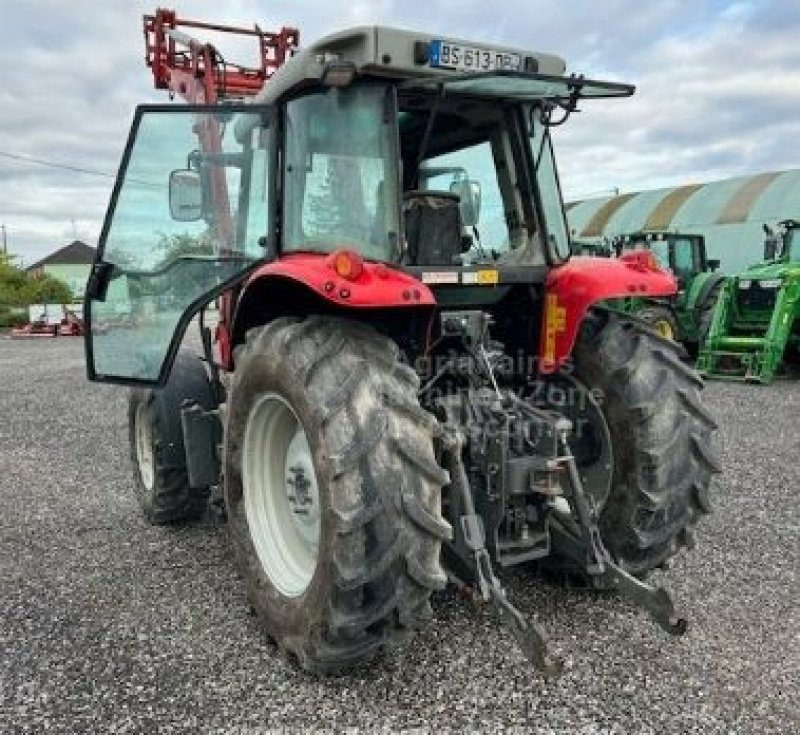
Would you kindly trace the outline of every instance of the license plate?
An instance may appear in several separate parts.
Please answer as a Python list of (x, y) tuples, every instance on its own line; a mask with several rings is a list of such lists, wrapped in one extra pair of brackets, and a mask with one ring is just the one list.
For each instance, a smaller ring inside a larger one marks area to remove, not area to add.
[(485, 72), (498, 70), (517, 71), (521, 68), (521, 55), (488, 48), (475, 47), (442, 40), (433, 40), (430, 45), (430, 52), (429, 63), (431, 67), (442, 68), (460, 71), (477, 72)]

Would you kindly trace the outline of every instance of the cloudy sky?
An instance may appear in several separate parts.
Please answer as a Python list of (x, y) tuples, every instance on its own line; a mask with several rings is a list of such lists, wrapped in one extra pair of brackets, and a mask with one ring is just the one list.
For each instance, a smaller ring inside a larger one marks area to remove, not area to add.
[[(800, 167), (800, 0), (661, 0), (652, 3), (639, 0), (506, 0), (359, 0), (335, 2), (328, 0), (177, 0), (174, 6), (183, 17), (224, 23), (298, 26), (305, 42), (344, 26), (373, 21), (563, 54), (570, 70), (592, 77), (631, 82), (638, 87), (634, 99), (588, 103), (555, 137), (567, 199), (606, 195), (613, 189), (625, 191), (703, 181), (764, 171)], [(141, 15), (153, 12), (158, 4), (134, 0), (0, 0), (0, 221), (6, 228), (9, 248), (28, 264), (77, 237), (95, 246), (135, 104), (167, 101), (166, 94), (152, 90), (150, 72), (144, 67)], [(221, 44), (223, 55), (237, 57)]]

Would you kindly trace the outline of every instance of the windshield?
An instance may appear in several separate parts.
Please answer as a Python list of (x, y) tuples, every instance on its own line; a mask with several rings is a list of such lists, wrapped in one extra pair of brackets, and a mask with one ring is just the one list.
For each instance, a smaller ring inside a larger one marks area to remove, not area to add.
[(471, 254), (481, 259), (498, 260), (519, 244), (515, 240), (525, 237), (521, 231), (510, 228), (507, 220), (491, 142), (490, 140), (482, 140), (463, 147), (455, 151), (427, 159), (419, 171), (419, 190), (433, 192), (449, 192), (460, 191), (465, 183), (481, 193), (477, 215), (472, 222), (467, 222), (463, 233), (466, 238), (465, 256)]
[(386, 86), (372, 85), (340, 89), (335, 88), (290, 101), (286, 107), (286, 151), (284, 165), (284, 252), (307, 250), (329, 252), (345, 247), (357, 250), (368, 259), (395, 261), (399, 259), (398, 168), (394, 127), (390, 115), (386, 115), (390, 99)]
[(673, 271), (680, 280), (685, 280), (690, 278), (696, 272), (700, 270), (700, 263), (695, 260), (696, 251), (695, 244), (692, 238), (684, 237), (677, 237), (673, 239), (674, 245), (674, 260)]
[(541, 215), (552, 217), (565, 249), (567, 241), (559, 194), (555, 187), (550, 147), (541, 170), (540, 184), (548, 187), (547, 213), (538, 211), (534, 191), (535, 182), (526, 148), (525, 108), (515, 104), (500, 104), (495, 100), (465, 100), (456, 96), (437, 97), (401, 94), (399, 123), (403, 178), (405, 229), (408, 263), (412, 265), (448, 265), (490, 263), (506, 265), (536, 265), (545, 263), (544, 250), (546, 234), (540, 224)]
[(672, 270), (674, 266), (670, 257), (670, 249), (668, 240), (659, 239), (657, 240), (633, 241), (631, 249), (637, 249), (642, 248), (649, 249), (655, 255), (659, 265), (663, 268)]

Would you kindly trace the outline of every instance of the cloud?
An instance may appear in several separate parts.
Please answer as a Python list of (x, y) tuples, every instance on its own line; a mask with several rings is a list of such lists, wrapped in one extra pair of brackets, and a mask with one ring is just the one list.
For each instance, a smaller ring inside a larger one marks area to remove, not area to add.
[[(648, 4), (631, 0), (495, 3), (478, 0), (413, 2), (397, 0), (358, 0), (345, 5), (323, 2), (233, 0), (223, 5), (209, 0), (180, 2), (180, 15), (214, 22), (271, 27), (298, 25), (304, 43), (348, 25), (377, 22), (564, 54), (570, 70), (635, 83), (639, 89), (633, 99), (590, 103), (555, 135), (566, 197), (679, 184), (799, 165), (796, 142), (800, 137), (800, 2), (796, 0), (755, 0), (744, 2), (669, 0)], [(9, 245), (29, 263), (61, 245), (76, 233), (95, 244), (136, 103), (167, 101), (166, 93), (155, 91), (143, 60), (141, 14), (153, 12), (159, 3), (92, 0), (79, 7), (64, 0), (30, 0), (24, 3), (4, 3), (0, 48), (3, 83), (0, 87), (0, 150), (93, 171), (87, 174), (0, 157), (0, 222), (7, 224)], [(247, 49), (239, 46), (222, 52), (234, 59)]]
[[(794, 0), (789, 3), (741, 3), (724, 7), (721, 12), (709, 15), (701, 25), (683, 24), (666, 35), (653, 36), (648, 44), (631, 48), (626, 62), (634, 70), (638, 93), (621, 107), (594, 110), (563, 130), (561, 162), (573, 196), (612, 187), (629, 190), (715, 179), (773, 169), (796, 168), (800, 163), (796, 148), (790, 144), (800, 133), (800, 83), (794, 70), (800, 66), (800, 48), (795, 40), (800, 32), (800, 5)], [(593, 171), (591, 177), (584, 177), (582, 171)]]

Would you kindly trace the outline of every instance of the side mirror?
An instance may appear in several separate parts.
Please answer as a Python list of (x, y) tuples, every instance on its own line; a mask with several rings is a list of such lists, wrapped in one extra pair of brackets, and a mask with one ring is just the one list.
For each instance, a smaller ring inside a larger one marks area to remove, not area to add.
[(193, 222), (201, 219), (203, 215), (203, 196), (201, 175), (196, 171), (191, 169), (172, 170), (169, 179), (169, 206), (172, 219), (182, 222)]
[(461, 179), (451, 183), (450, 187), (450, 191), (459, 197), (459, 204), (461, 213), (462, 225), (466, 227), (475, 227), (478, 223), (480, 214), (481, 198), (481, 187), (478, 181), (467, 179)]
[(708, 259), (707, 262), (708, 268), (713, 272), (719, 269), (721, 263), (720, 259)]

